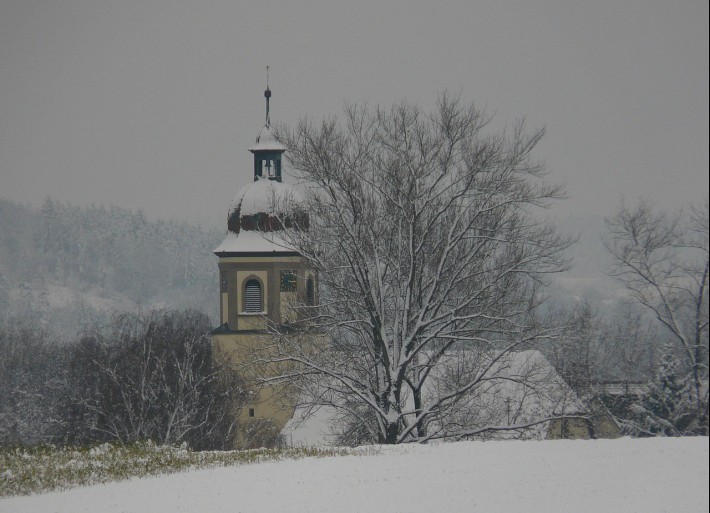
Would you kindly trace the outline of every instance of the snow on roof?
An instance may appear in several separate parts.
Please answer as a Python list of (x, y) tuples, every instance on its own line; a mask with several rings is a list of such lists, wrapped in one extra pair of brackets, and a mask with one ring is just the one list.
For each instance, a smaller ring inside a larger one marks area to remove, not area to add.
[[(493, 379), (459, 402), (458, 407), (450, 412), (452, 422), (471, 427), (485, 425), (492, 426), (519, 425), (556, 415), (577, 413), (582, 410), (582, 406), (575, 394), (541, 353), (534, 350), (507, 353), (496, 365), (489, 374)], [(338, 416), (334, 407), (327, 406), (311, 409), (306, 406), (299, 406), (281, 433), (288, 445), (326, 446), (335, 444), (333, 422)], [(432, 374), (423, 391), (430, 402), (450, 390), (453, 370), (461, 368), (458, 364), (465, 360), (474, 361), (479, 357), (471, 351), (464, 351), (452, 354)], [(547, 422), (530, 430), (525, 437), (543, 439), (547, 432)], [(498, 434), (498, 438), (518, 438), (518, 433), (505, 431)], [(491, 354), (480, 353), (483, 359), (490, 358)]]
[(236, 194), (229, 210), (230, 215), (236, 208), (240, 208), (240, 215), (250, 215), (260, 213), (280, 213), (292, 211), (298, 204), (302, 203), (303, 199), (300, 193), (291, 185), (263, 177), (241, 188)]
[(333, 434), (333, 430), (330, 425), (337, 416), (336, 410), (330, 406), (322, 406), (311, 409), (305, 406), (298, 406), (293, 416), (282, 429), (281, 434), (286, 444), (293, 447), (312, 447), (337, 445), (337, 441)]
[(256, 144), (249, 148), (249, 151), (255, 152), (256, 151), (269, 151), (282, 152), (287, 150), (287, 148), (277, 140), (272, 131), (270, 125), (265, 125), (259, 134), (256, 139)]
[[(527, 350), (508, 353), (495, 363), (488, 374), (493, 378), (468, 396), (459, 401), (449, 414), (455, 424), (467, 426), (500, 426), (523, 425), (553, 416), (579, 413), (583, 407), (577, 396), (540, 351)], [(477, 358), (474, 351), (465, 351), (458, 355), (453, 355), (437, 370), (424, 393), (432, 400), (448, 393), (452, 387), (450, 380), (457, 379), (463, 365), (464, 381), (468, 371), (465, 367), (467, 360)], [(541, 423), (530, 429), (524, 438), (545, 438), (547, 431), (548, 423)], [(490, 360), (491, 354), (481, 353), (482, 358), (472, 366), (474, 374), (478, 366), (486, 366)], [(496, 434), (496, 438), (519, 437), (516, 432), (501, 432)]]
[(223, 241), (213, 252), (217, 254), (222, 253), (252, 253), (275, 252), (294, 252), (296, 251), (273, 232), (248, 231), (242, 230), (238, 235), (232, 232), (228, 232), (226, 237)]

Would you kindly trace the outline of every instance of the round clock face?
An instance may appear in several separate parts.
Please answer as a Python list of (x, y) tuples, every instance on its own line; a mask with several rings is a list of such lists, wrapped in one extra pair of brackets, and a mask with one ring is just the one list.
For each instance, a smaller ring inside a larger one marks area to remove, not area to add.
[(280, 281), (280, 290), (283, 292), (292, 292), (296, 291), (296, 275), (295, 271), (289, 270), (281, 270)]

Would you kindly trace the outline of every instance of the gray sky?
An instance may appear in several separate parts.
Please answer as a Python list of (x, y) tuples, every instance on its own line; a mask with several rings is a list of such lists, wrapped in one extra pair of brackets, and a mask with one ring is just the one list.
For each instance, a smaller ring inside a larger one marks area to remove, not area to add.
[(428, 108), (442, 89), (460, 91), (463, 99), (487, 108), (501, 125), (524, 115), (531, 126), (547, 126), (548, 134), (537, 154), (547, 163), (552, 179), (568, 183), (569, 199), (555, 209), (558, 214), (608, 214), (622, 199), (650, 198), (669, 208), (708, 196), (708, 0), (527, 0), (349, 1), (331, 0), (285, 1), (0, 0), (0, 197), (39, 205), (48, 194), (60, 201), (142, 208), (148, 215), (205, 223), (224, 223), (229, 203), (237, 189), (251, 180), (251, 155), (247, 150), (263, 124), (265, 65), (271, 65), (272, 120), (294, 124), (302, 115), (317, 118), (341, 111), (344, 101), (386, 105), (403, 97)]

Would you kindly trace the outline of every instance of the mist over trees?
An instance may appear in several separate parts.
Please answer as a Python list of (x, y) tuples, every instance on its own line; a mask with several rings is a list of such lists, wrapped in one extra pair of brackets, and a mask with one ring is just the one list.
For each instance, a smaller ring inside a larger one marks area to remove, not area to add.
[(217, 268), (210, 250), (218, 244), (222, 233), (171, 221), (148, 221), (142, 213), (116, 207), (76, 207), (47, 199), (39, 210), (0, 198), (0, 445), (52, 443), (86, 445), (107, 441), (129, 442), (148, 439), (161, 443), (186, 443), (197, 449), (230, 449), (236, 424), (234, 409), (247, 391), (237, 375), (214, 358), (208, 333), (214, 326), (208, 315), (194, 311), (172, 312), (166, 309), (197, 307), (208, 311), (216, 309)]
[(707, 435), (708, 424), (708, 206), (691, 205), (674, 212), (664, 212), (644, 200), (633, 206), (622, 204), (616, 213), (607, 219), (607, 231), (602, 240), (608, 252), (607, 271), (624, 286), (625, 293), (613, 304), (613, 308), (583, 301), (569, 306), (557, 306), (548, 313), (566, 332), (558, 342), (544, 345), (543, 350), (560, 374), (588, 404), (600, 404), (613, 415), (623, 434), (634, 436), (666, 436)]
[(610, 382), (646, 382), (653, 376), (654, 368), (663, 340), (653, 323), (630, 304), (617, 304), (616, 311), (601, 313), (597, 305), (583, 301), (566, 306), (557, 306), (547, 314), (547, 322), (558, 326), (563, 333), (558, 339), (542, 345), (541, 349), (563, 378), (579, 395), (588, 396), (594, 393), (594, 386), (599, 383)]
[(140, 213), (117, 207), (78, 207), (64, 204), (47, 198), (39, 210), (0, 198), (0, 317), (25, 320), (40, 326), (50, 326), (53, 334), (71, 337), (79, 330), (99, 320), (107, 322), (113, 310), (149, 310), (154, 305), (170, 308), (199, 308), (214, 317), (217, 308), (214, 290), (217, 282), (216, 266), (210, 250), (218, 244), (223, 233), (172, 221), (149, 221)]
[(604, 242), (613, 260), (612, 274), (624, 285), (634, 303), (652, 315), (667, 338), (663, 356), (656, 368), (656, 375), (649, 396), (636, 407), (637, 425), (640, 432), (655, 434), (708, 434), (708, 275), (709, 271), (708, 222), (708, 202), (701, 206), (689, 206), (688, 210), (671, 213), (661, 212), (644, 201), (634, 207), (621, 206), (616, 214), (608, 219), (608, 236)]

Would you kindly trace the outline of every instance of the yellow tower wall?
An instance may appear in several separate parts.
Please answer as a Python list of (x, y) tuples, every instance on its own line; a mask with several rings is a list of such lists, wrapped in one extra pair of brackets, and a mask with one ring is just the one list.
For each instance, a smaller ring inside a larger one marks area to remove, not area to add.
[[(296, 320), (297, 312), (294, 307), (306, 301), (306, 277), (316, 278), (316, 274), (307, 268), (301, 256), (245, 256), (222, 256), (218, 262), (221, 286), (220, 299), (221, 327), (212, 335), (216, 354), (222, 355), (240, 372), (252, 394), (250, 401), (239, 413), (240, 430), (235, 440), (236, 447), (251, 447), (271, 441), (271, 435), (277, 435), (293, 415), (297, 399), (294, 391), (285, 385), (259, 385), (260, 381), (285, 369), (254, 362), (257, 356), (268, 357), (273, 340), (267, 329), (269, 325), (276, 326)], [(258, 313), (245, 313), (244, 308), (244, 288), (246, 280), (257, 278), (262, 283), (262, 299), (263, 311)], [(296, 291), (281, 291), (281, 270), (294, 272), (296, 276)]]

